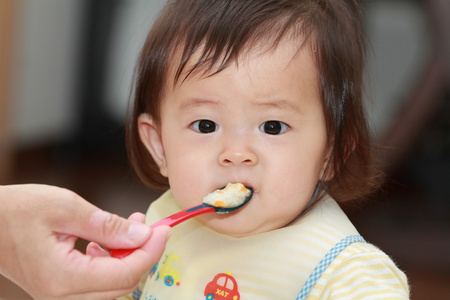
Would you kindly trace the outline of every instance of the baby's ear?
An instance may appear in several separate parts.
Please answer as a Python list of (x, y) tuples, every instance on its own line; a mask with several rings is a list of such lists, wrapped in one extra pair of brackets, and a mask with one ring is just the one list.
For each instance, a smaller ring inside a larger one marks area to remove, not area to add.
[(159, 127), (155, 122), (151, 115), (145, 113), (138, 116), (138, 125), (139, 135), (142, 142), (151, 155), (155, 162), (158, 166), (160, 170), (161, 175), (167, 177), (167, 167), (166, 158)]

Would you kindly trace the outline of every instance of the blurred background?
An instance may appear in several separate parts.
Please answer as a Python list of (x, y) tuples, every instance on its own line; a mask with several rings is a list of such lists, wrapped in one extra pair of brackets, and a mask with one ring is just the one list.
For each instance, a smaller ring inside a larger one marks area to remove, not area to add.
[[(159, 0), (0, 0), (0, 184), (43, 183), (69, 188), (101, 208), (126, 217), (135, 210), (145, 212), (150, 202), (161, 193), (143, 187), (129, 166), (124, 147), (124, 126), (131, 81), (135, 60), (153, 19), (165, 1)], [(382, 191), (362, 204), (344, 207), (363, 236), (389, 254), (408, 275), (411, 286), (411, 299), (448, 299), (450, 292), (450, 25), (450, 0), (365, 0), (364, 5), (364, 19), (371, 45), (367, 76), (369, 86), (367, 94), (370, 99), (369, 115), (377, 142), (384, 147), (384, 166), (388, 179)], [(0, 276), (0, 299), (30, 299), (22, 290)]]

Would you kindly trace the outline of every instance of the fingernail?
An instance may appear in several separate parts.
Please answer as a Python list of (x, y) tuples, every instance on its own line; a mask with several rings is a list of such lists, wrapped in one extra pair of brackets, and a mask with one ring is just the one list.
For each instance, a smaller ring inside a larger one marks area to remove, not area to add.
[(150, 232), (150, 228), (148, 225), (137, 223), (133, 223), (129, 226), (128, 233), (128, 238), (135, 241), (139, 241), (148, 236), (149, 232)]
[(168, 240), (172, 234), (172, 230), (169, 226), (165, 226), (167, 227), (165, 236), (166, 238), (166, 240)]

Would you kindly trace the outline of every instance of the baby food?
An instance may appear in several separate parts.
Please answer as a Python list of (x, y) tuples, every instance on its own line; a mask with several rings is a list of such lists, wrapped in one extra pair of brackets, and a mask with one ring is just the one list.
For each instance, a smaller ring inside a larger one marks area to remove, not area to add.
[(203, 198), (203, 203), (208, 204), (212, 206), (224, 208), (231, 208), (236, 207), (244, 203), (247, 197), (249, 197), (252, 192), (243, 185), (244, 184), (238, 183), (229, 183), (225, 188), (217, 190), (214, 192), (209, 194)]

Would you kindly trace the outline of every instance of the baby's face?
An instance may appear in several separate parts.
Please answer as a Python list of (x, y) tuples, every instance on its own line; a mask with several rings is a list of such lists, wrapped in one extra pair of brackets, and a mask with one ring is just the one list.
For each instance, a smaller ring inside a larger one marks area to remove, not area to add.
[(215, 231), (237, 237), (247, 236), (283, 227), (295, 219), (305, 208), (323, 171), (327, 158), (326, 126), (318, 89), (318, 76), (314, 58), (309, 47), (305, 47), (295, 56), (297, 48), (284, 40), (275, 51), (264, 54), (250, 53), (218, 74), (209, 77), (198, 75), (192, 76), (175, 87), (168, 88), (161, 106), (161, 128), (157, 129), (148, 115), (142, 115), (139, 120), (141, 137), (160, 168), (162, 174), (168, 177), (174, 195), (181, 206), (186, 208), (201, 204), (205, 195), (232, 182), (240, 182), (254, 189), (253, 199), (243, 208), (227, 215), (207, 214), (198, 218), (202, 223)]

